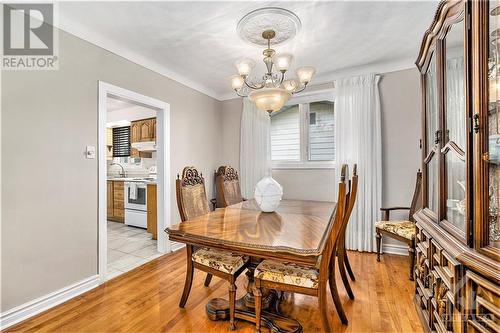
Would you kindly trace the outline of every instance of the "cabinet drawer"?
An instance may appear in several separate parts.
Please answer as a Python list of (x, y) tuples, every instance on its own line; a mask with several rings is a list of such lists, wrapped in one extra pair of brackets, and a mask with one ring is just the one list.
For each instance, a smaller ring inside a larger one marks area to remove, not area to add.
[(114, 191), (119, 190), (123, 191), (124, 187), (124, 182), (122, 181), (114, 181), (113, 183)]

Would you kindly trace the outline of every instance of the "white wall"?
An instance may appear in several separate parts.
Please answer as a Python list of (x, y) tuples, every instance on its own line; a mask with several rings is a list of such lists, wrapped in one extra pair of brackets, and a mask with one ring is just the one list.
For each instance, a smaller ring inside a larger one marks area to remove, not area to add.
[[(186, 165), (195, 165), (206, 175), (211, 175), (220, 164), (222, 135), (221, 103), (205, 95), (73, 36), (61, 31), (59, 35), (59, 71), (3, 71), (1, 76), (2, 110), (1, 132), (2, 136), (1, 239), (1, 312), (22, 304), (97, 274), (98, 260), (98, 219), (98, 170), (97, 159), (85, 159), (84, 152), (87, 145), (97, 146), (98, 118), (98, 81), (101, 80), (169, 103), (171, 108), (171, 180)], [(175, 196), (175, 186), (171, 186), (171, 223), (179, 222)], [(213, 194), (213, 178), (207, 177), (207, 193)]]
[[(383, 193), (382, 200), (382, 206), (406, 206), (410, 204), (414, 188), (416, 173), (420, 166), (420, 153), (418, 140), (421, 136), (421, 103), (419, 74), (416, 68), (394, 72), (384, 73), (380, 84), (382, 124)], [(281, 169), (273, 171), (273, 176), (284, 188), (284, 197), (291, 199), (326, 200), (333, 200), (336, 184), (333, 170), (324, 169), (316, 170), (312, 169), (302, 170)], [(242, 107), (241, 98), (222, 101), (223, 119), (223, 161), (239, 168), (239, 132)], [(406, 253), (404, 244), (396, 241), (384, 238), (383, 243), (392, 251)], [(397, 212), (393, 215), (395, 219), (407, 218), (407, 214)]]

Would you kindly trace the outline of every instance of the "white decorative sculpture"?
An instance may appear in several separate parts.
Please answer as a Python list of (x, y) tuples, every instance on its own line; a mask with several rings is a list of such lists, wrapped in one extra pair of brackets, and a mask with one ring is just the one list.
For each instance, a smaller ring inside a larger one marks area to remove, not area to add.
[(278, 207), (282, 198), (283, 194), (283, 189), (281, 185), (275, 180), (271, 176), (266, 176), (258, 182), (255, 188), (254, 197), (260, 209), (264, 212), (274, 212)]

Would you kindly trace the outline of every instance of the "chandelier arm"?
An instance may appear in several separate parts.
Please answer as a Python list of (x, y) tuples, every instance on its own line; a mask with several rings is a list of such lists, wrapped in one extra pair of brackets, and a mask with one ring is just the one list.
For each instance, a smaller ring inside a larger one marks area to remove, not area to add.
[(234, 89), (234, 90), (237, 95), (237, 96), (242, 97), (248, 97), (248, 95), (242, 94), (236, 89)]
[(244, 82), (247, 87), (251, 89), (258, 90), (256, 89), (260, 89), (264, 87), (264, 84), (261, 84), (257, 86), (257, 85), (250, 84), (247, 80), (248, 79), (244, 78)]
[(281, 79), (279, 84), (281, 85), (283, 83), (285, 76), (285, 71), (281, 71)]
[(292, 95), (298, 93), (299, 93), (305, 90), (307, 86), (307, 83), (305, 83), (302, 88), (293, 92), (292, 91)]

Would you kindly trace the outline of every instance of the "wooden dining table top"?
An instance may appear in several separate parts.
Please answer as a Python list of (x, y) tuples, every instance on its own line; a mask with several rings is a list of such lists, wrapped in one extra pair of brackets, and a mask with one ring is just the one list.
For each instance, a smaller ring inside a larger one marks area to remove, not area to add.
[(332, 216), (336, 208), (336, 203), (332, 202), (296, 200), (282, 200), (277, 210), (271, 213), (266, 213), (261, 211), (254, 200), (248, 200), (228, 207), (219, 209), (193, 219), (166, 228), (170, 240), (190, 244), (196, 246), (203, 246), (222, 249), (238, 253), (265, 258), (287, 259), (291, 261), (310, 263), (315, 262), (325, 246), (327, 235)]

